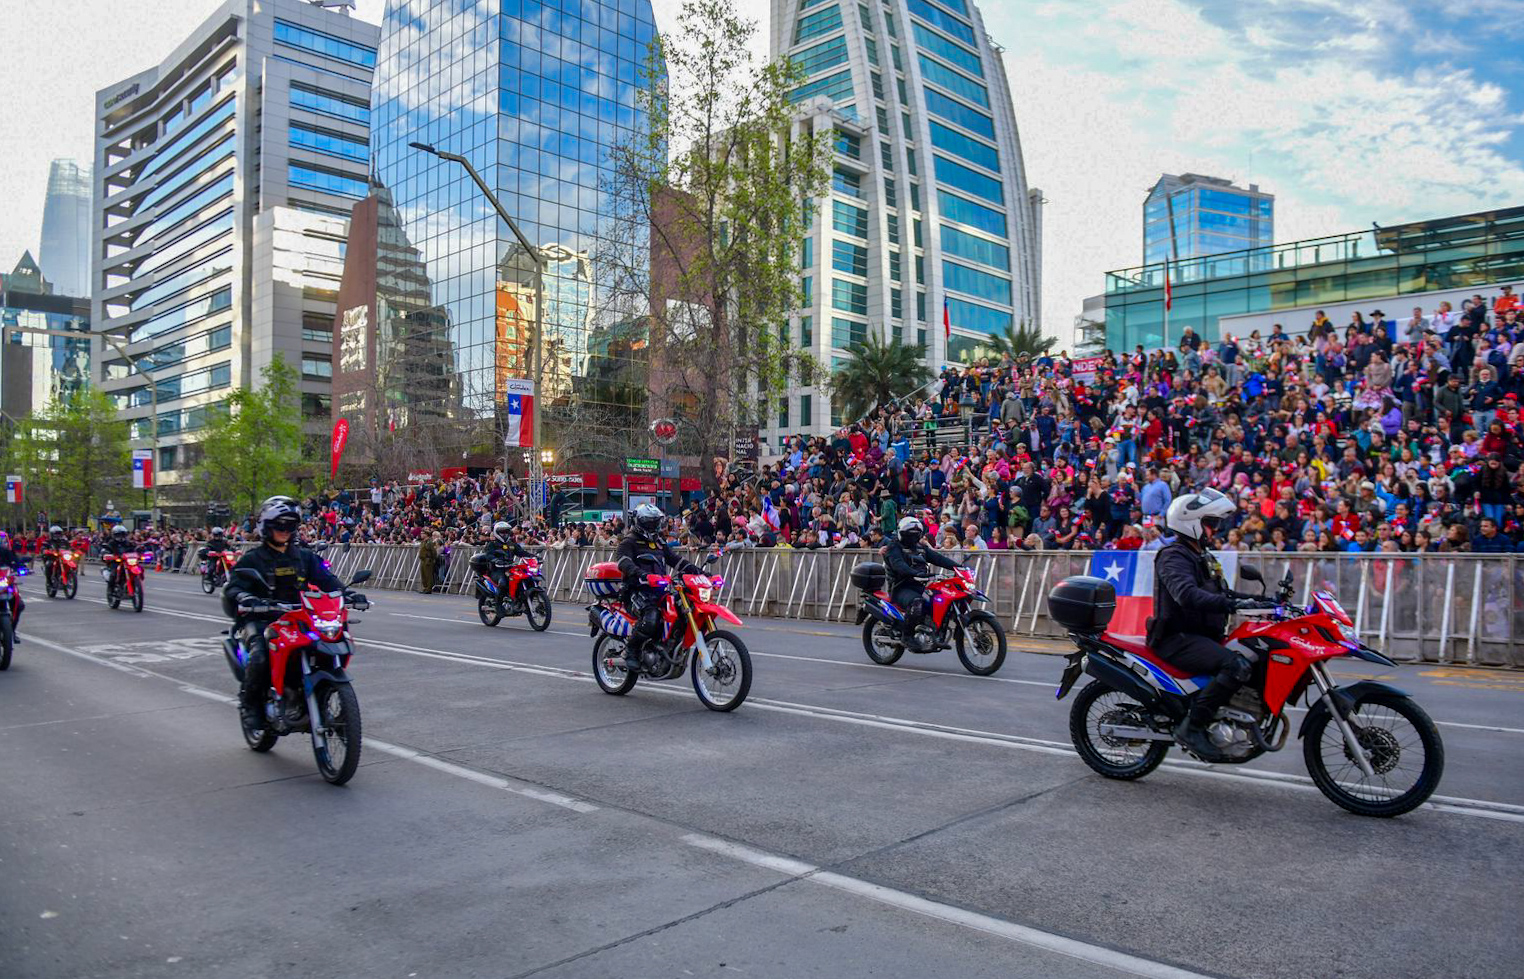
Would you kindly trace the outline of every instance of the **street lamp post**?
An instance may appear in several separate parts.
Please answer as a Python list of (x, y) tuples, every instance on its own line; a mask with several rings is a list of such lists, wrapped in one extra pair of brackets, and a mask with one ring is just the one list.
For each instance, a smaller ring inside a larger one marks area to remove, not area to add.
[[(441, 150), (429, 144), (414, 141), (409, 143), (412, 148), (431, 154), (440, 159), (460, 163), (496, 212), (507, 224), (534, 265), (535, 320), (531, 354), (532, 362), (531, 371), (534, 384), (535, 416), (532, 420), (532, 444), (530, 452), (531, 499), (533, 495), (535, 475), (539, 473), (543, 495), (543, 473), (540, 452), (541, 429), (538, 405), (545, 395), (541, 389), (541, 348), (543, 344), (543, 293), (545, 257), (541, 250), (530, 242), (470, 162), (464, 156)], [(505, 451), (505, 480), (507, 476), (507, 455)]]

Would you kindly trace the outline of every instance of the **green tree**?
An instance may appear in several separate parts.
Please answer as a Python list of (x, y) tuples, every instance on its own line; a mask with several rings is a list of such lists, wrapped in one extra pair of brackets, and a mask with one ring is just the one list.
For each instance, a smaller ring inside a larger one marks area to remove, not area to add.
[(1034, 358), (1049, 352), (1056, 343), (1058, 338), (1043, 335), (1040, 330), (1023, 320), (1018, 325), (1006, 327), (1002, 333), (991, 336), (990, 345), (996, 355), (1004, 355), (1014, 359), (1024, 352)]
[(8, 471), (23, 477), (28, 510), (46, 509), (55, 522), (79, 523), (103, 512), (107, 497), (127, 491), (130, 486), (131, 458), (127, 421), (120, 419), (112, 398), (99, 390), (83, 389), (50, 402), (43, 411), (23, 419), (12, 434), (7, 451)]
[(202, 458), (195, 475), (207, 499), (228, 503), (236, 513), (251, 513), (267, 496), (292, 493), (295, 489), (290, 473), (301, 464), (303, 449), (301, 420), (295, 371), (279, 355), (263, 370), (260, 388), (235, 390), (226, 401), (226, 408), (208, 428), (202, 443)]
[(831, 377), (831, 389), (842, 409), (842, 420), (857, 420), (867, 415), (879, 406), (916, 390), (933, 378), (933, 372), (924, 362), (919, 347), (905, 344), (897, 338), (886, 344), (876, 333), (870, 333), (865, 340), (852, 344), (847, 362)]
[(757, 63), (750, 54), (757, 23), (738, 17), (731, 0), (685, 0), (676, 28), (651, 43), (638, 104), (649, 121), (648, 130), (616, 147), (609, 190), (609, 220), (595, 272), (610, 322), (650, 316), (648, 416), (683, 418), (690, 451), (727, 455), (732, 427), (757, 420), (758, 409), (783, 389), (796, 354), (779, 339), (777, 325), (802, 303), (798, 275), (801, 244), (813, 216), (800, 204), (823, 193), (829, 173), (830, 133), (798, 130), (792, 93), (806, 76), (789, 61)]

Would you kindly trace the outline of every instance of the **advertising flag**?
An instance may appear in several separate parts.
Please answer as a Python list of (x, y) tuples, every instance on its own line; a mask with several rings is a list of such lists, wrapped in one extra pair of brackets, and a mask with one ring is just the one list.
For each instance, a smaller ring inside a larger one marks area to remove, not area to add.
[(21, 477), (16, 475), (10, 475), (6, 477), (6, 502), (12, 504), (19, 504), (23, 502), (23, 481)]
[(136, 489), (148, 489), (154, 486), (153, 458), (151, 449), (137, 449), (132, 452), (132, 486)]
[(506, 395), (506, 432), (504, 441), (506, 447), (532, 447), (534, 443), (534, 384), (531, 380), (507, 379), (505, 383)]
[(347, 419), (340, 418), (335, 423), (331, 435), (331, 471), (330, 480), (336, 478), (337, 467), (347, 442), (349, 431), (349, 423)]

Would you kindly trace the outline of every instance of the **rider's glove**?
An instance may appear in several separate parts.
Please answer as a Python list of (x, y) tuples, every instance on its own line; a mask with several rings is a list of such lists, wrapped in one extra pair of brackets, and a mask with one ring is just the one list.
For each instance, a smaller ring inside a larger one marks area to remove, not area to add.
[(348, 603), (351, 608), (355, 610), (362, 611), (368, 610), (371, 606), (366, 595), (353, 593), (348, 596)]
[(1268, 598), (1243, 598), (1233, 599), (1233, 612), (1249, 609), (1272, 609), (1278, 607), (1278, 603)]

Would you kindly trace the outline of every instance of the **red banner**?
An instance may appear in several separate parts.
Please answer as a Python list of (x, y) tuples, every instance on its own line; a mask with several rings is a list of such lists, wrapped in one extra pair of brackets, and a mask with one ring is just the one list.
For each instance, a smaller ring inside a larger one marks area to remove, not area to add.
[(336, 478), (337, 468), (348, 438), (349, 426), (347, 419), (339, 418), (334, 425), (331, 437), (331, 480)]

